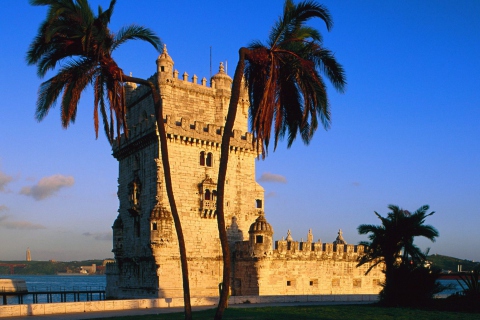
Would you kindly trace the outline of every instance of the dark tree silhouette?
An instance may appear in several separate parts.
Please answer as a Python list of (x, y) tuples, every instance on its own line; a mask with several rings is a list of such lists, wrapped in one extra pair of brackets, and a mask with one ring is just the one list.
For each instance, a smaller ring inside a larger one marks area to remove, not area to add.
[(103, 120), (104, 129), (110, 143), (114, 142), (115, 131), (119, 139), (122, 130), (127, 136), (126, 109), (124, 82), (131, 82), (150, 87), (154, 103), (157, 126), (159, 134), (166, 189), (179, 243), (183, 282), (186, 319), (191, 319), (191, 309), (188, 271), (184, 236), (173, 192), (165, 129), (163, 119), (163, 107), (159, 89), (150, 81), (125, 75), (112, 57), (112, 52), (127, 41), (137, 39), (147, 41), (160, 51), (162, 41), (149, 29), (135, 25), (124, 27), (116, 34), (112, 33), (108, 27), (116, 1), (112, 0), (108, 9), (104, 11), (100, 6), (96, 17), (92, 11), (87, 0), (31, 0), (30, 3), (35, 6), (48, 6), (47, 18), (40, 26), (38, 33), (31, 44), (27, 53), (27, 64), (37, 66), (38, 77), (44, 77), (49, 70), (54, 70), (60, 63), (62, 66), (56, 75), (41, 84), (39, 89), (36, 112), (36, 117), (40, 122), (55, 105), (57, 100), (61, 98), (61, 120), (64, 128), (75, 122), (78, 103), (84, 89), (92, 83), (94, 91), (94, 127), (98, 138), (99, 112)]
[(330, 124), (330, 114), (326, 86), (320, 74), (324, 74), (338, 91), (342, 92), (346, 83), (343, 69), (330, 51), (323, 47), (322, 38), (319, 31), (305, 24), (312, 18), (319, 18), (324, 21), (328, 30), (334, 25), (328, 10), (314, 1), (305, 1), (295, 4), (290, 0), (285, 0), (283, 13), (275, 24), (265, 45), (257, 41), (239, 50), (239, 59), (233, 79), (232, 92), (222, 141), (218, 185), (217, 218), (223, 256), (223, 287), (215, 319), (221, 319), (226, 306), (230, 287), (230, 254), (227, 239), (224, 212), (225, 183), (232, 132), (241, 91), (247, 87), (249, 92), (251, 128), (255, 138), (257, 150), (265, 156), (270, 142), (270, 133), (273, 127), (275, 148), (279, 139), (288, 136), (288, 148), (292, 144), (299, 132), (304, 143), (308, 144), (318, 126), (319, 117), (323, 127), (327, 129)]
[[(391, 211), (385, 218), (376, 212), (375, 213), (382, 223), (381, 225), (359, 225), (358, 230), (359, 234), (368, 234), (369, 242), (359, 243), (366, 246), (365, 254), (360, 259), (357, 266), (359, 266), (370, 263), (367, 273), (374, 267), (381, 263), (385, 263), (385, 279), (384, 288), (381, 297), (387, 301), (393, 301), (400, 287), (402, 280), (405, 282), (405, 274), (410, 274), (414, 275), (425, 272), (420, 270), (426, 258), (426, 254), (421, 251), (413, 242), (415, 237), (421, 236), (427, 238), (433, 242), (439, 234), (435, 228), (429, 225), (424, 225), (426, 217), (433, 215), (434, 212), (427, 213), (429, 206), (425, 205), (416, 210), (413, 214), (394, 205), (387, 206)], [(419, 270), (412, 273), (415, 268)]]

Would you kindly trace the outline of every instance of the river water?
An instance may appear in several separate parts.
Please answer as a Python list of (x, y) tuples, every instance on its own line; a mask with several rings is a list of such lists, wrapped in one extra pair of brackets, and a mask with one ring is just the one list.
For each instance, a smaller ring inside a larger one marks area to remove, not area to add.
[[(27, 275), (0, 275), (0, 278), (9, 279), (21, 279), (25, 280), (29, 292), (34, 291), (63, 291), (86, 290), (105, 290), (106, 282), (106, 275), (77, 275), (73, 276), (69, 275), (60, 276), (56, 275), (35, 276)], [(17, 297), (7, 297), (7, 304), (17, 304), (18, 300)], [(33, 303), (33, 295), (28, 295), (24, 297), (24, 303), (29, 304)], [(38, 303), (46, 303), (47, 301), (46, 295), (38, 295)], [(53, 302), (60, 302), (61, 298), (60, 295), (52, 295)], [(80, 301), (87, 301), (86, 295), (80, 295)], [(93, 300), (99, 300), (99, 294), (93, 294)], [(67, 301), (73, 301), (73, 295), (67, 295)]]
[[(25, 280), (29, 291), (63, 291), (86, 290), (104, 290), (106, 285), (106, 275), (79, 275), (75, 276), (65, 275), (60, 276), (56, 275), (42, 276), (18, 275), (0, 275), (0, 278), (15, 279), (21, 279)], [(439, 282), (444, 285), (451, 285), (452, 288), (439, 294), (440, 297), (445, 297), (461, 290), (461, 288), (456, 280), (440, 280)], [(24, 303), (29, 304), (33, 303), (33, 298), (31, 294), (24, 297)], [(19, 300), (15, 297), (10, 297), (6, 300), (8, 304), (17, 304)], [(47, 303), (46, 296), (39, 296), (38, 303)], [(60, 295), (53, 295), (53, 302), (60, 302)], [(93, 294), (93, 300), (99, 300), (99, 294)], [(87, 301), (86, 295), (81, 295), (80, 301)], [(67, 301), (73, 301), (73, 295), (67, 296)]]

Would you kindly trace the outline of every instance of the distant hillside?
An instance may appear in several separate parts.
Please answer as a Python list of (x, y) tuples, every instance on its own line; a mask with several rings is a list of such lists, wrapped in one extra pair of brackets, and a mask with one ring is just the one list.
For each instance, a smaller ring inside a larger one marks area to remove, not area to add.
[(427, 257), (427, 260), (432, 262), (434, 266), (435, 266), (443, 270), (449, 270), (455, 273), (458, 269), (458, 265), (462, 265), (462, 271), (471, 271), (480, 262), (474, 262), (470, 260), (464, 260), (447, 256), (435, 254)]
[[(25, 265), (25, 267), (17, 266), (19, 267), (14, 267), (14, 274), (25, 275), (54, 275), (58, 273), (80, 273), (80, 266), (90, 266), (95, 263), (97, 267), (97, 273), (103, 273), (104, 268), (102, 266), (104, 260), (87, 260), (85, 261), (73, 261), (69, 262), (51, 261), (0, 261), (0, 265), (3, 264), (12, 264)], [(10, 274), (10, 268), (7, 266), (0, 266), (0, 275)]]

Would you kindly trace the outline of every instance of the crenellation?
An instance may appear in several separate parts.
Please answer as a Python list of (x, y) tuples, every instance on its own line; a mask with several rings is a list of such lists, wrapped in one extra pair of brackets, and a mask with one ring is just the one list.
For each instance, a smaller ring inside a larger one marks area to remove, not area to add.
[[(231, 148), (225, 188), (225, 214), (228, 241), (232, 252), (233, 270), (231, 275), (233, 295), (332, 294), (377, 293), (382, 279), (381, 266), (375, 267), (367, 278), (364, 274), (367, 268), (355, 268), (357, 258), (364, 252), (364, 247), (346, 244), (339, 230), (339, 237), (332, 243), (313, 242), (312, 230), (308, 232), (306, 240), (295, 241), (289, 230), (285, 239), (273, 242), (273, 229), (266, 219), (264, 209), (264, 190), (255, 180), (255, 163), (258, 153), (255, 147), (253, 134), (247, 131), (249, 101), (247, 92), (242, 90), (233, 132), (229, 133)], [(218, 285), (222, 280), (223, 261), (216, 218), (217, 181), (224, 124), (229, 105), (232, 80), (226, 73), (221, 62), (218, 73), (211, 77), (210, 87), (206, 86), (207, 79), (202, 78), (200, 85), (195, 74), (190, 82), (188, 73), (184, 72), (181, 80), (166, 47), (156, 61), (158, 72), (149, 78), (158, 88), (163, 102), (163, 120), (167, 136), (172, 185), (185, 239), (192, 296), (218, 296)], [(128, 140), (123, 133), (112, 147), (114, 157), (119, 161), (118, 194), (119, 203), (118, 216), (112, 227), (113, 235), (112, 244), (116, 262), (107, 266), (107, 297), (112, 298), (182, 297), (182, 280), (177, 235), (167, 196), (154, 106), (149, 87), (125, 84), (128, 95), (127, 106)]]

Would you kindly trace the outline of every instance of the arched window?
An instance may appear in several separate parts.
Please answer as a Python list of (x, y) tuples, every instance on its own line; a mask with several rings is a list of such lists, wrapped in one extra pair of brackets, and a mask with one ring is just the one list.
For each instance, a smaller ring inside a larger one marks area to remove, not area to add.
[(214, 190), (212, 192), (212, 200), (215, 201), (216, 201), (217, 196), (217, 192), (218, 191)]
[(213, 163), (213, 157), (212, 153), (209, 152), (207, 155), (206, 162), (206, 166), (208, 167), (212, 167)]
[(206, 152), (202, 151), (200, 153), (200, 166), (205, 166), (205, 153)]
[(204, 200), (211, 200), (211, 194), (210, 190), (207, 189), (205, 192)]

